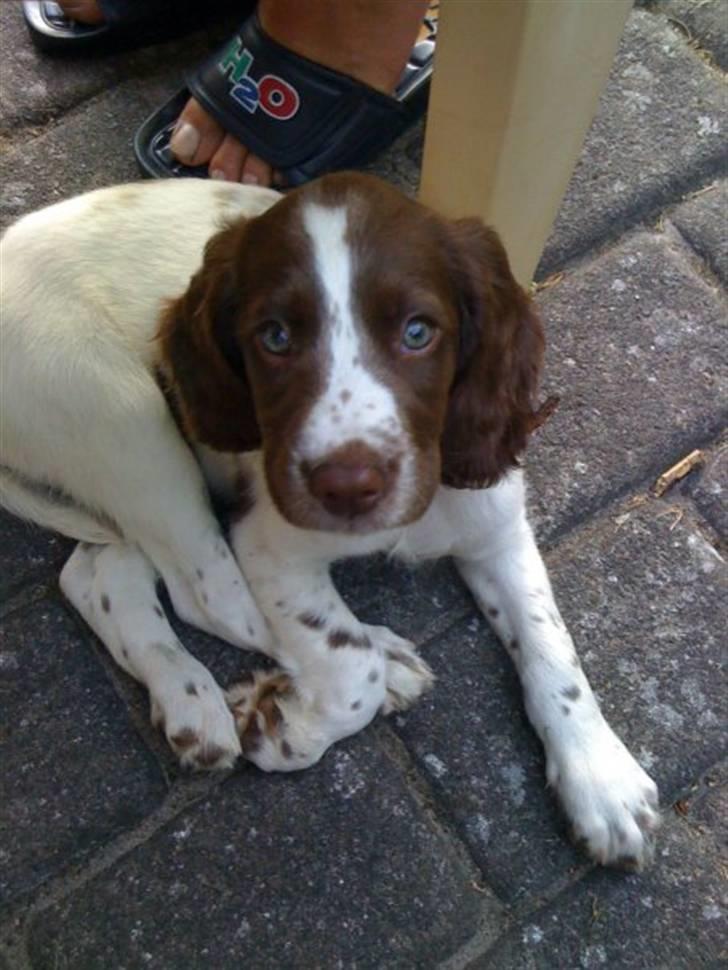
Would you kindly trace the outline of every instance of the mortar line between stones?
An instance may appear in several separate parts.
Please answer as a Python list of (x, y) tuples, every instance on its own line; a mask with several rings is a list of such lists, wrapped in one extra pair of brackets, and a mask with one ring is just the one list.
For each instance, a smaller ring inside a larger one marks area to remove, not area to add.
[(641, 230), (648, 230), (664, 212), (685, 200), (685, 196), (691, 195), (725, 175), (725, 160), (723, 152), (700, 159), (690, 167), (675, 177), (675, 182), (671, 187), (674, 191), (668, 199), (664, 199), (664, 191), (659, 185), (639, 196), (631, 207), (623, 213), (615, 213), (614, 232), (606, 227), (581, 245), (576, 242), (572, 248), (567, 248), (558, 260), (547, 262), (535, 278), (535, 282), (541, 282), (558, 273), (570, 273), (601, 257), (609, 250), (620, 244), (624, 238)]
[(664, 232), (675, 245), (676, 249), (682, 253), (695, 272), (709, 284), (715, 288), (723, 299), (728, 298), (728, 290), (721, 279), (717, 275), (707, 260), (685, 235), (671, 217), (676, 206), (672, 206), (669, 212), (664, 213)]
[(224, 783), (230, 772), (194, 778), (172, 788), (160, 804), (134, 829), (120, 834), (98, 850), (90, 859), (60, 875), (51, 878), (41, 885), (29, 901), (27, 897), (15, 907), (6, 911), (0, 924), (0, 933), (13, 935), (13, 924), (19, 925), (19, 931), (23, 936), (33, 919), (77, 890), (82, 888), (153, 837), (166, 825), (185, 811), (195, 805)]

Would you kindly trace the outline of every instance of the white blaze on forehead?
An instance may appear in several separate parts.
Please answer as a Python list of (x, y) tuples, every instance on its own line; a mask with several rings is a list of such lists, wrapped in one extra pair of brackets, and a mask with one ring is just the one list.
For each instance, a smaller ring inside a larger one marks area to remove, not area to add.
[(319, 290), (323, 295), (323, 317), (321, 324), (327, 351), (320, 363), (325, 370), (323, 389), (304, 425), (298, 458), (312, 462), (323, 461), (330, 452), (356, 439), (363, 441), (385, 457), (406, 455), (409, 443), (392, 390), (367, 369), (365, 361), (367, 338), (364, 322), (357, 318), (352, 298), (356, 269), (353, 253), (346, 237), (348, 215), (345, 206), (329, 207), (318, 204), (306, 204), (302, 215), (304, 228), (311, 241)]

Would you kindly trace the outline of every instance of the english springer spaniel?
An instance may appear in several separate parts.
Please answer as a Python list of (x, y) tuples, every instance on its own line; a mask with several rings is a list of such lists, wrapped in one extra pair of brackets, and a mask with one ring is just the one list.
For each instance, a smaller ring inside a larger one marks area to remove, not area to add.
[[(364, 625), (350, 612), (328, 577), (333, 560), (381, 551), (413, 561), (449, 554), (510, 655), (522, 680), (527, 713), (545, 748), (547, 777), (587, 852), (602, 864), (644, 865), (659, 818), (656, 787), (604, 720), (559, 613), (525, 513), (523, 476), (517, 465), (529, 434), (546, 416), (534, 406), (543, 346), (542, 328), (528, 297), (514, 280), (498, 236), (475, 219), (447, 220), (372, 177), (343, 172), (282, 196), (268, 189), (194, 180), (134, 184), (97, 191), (28, 215), (8, 231), (2, 243), (2, 502), (9, 510), (81, 541), (61, 573), (61, 588), (123, 669), (149, 689), (152, 717), (184, 764), (199, 768), (228, 768), (241, 753), (264, 770), (291, 771), (314, 764), (335, 741), (362, 729), (375, 715), (406, 707), (433, 683), (433, 674), (410, 642), (386, 628)], [(224, 694), (212, 676), (178, 641), (156, 595), (160, 576), (180, 618), (237, 646), (265, 651), (279, 667), (257, 672)], [(210, 493), (235, 506), (229, 546), (212, 511)]]

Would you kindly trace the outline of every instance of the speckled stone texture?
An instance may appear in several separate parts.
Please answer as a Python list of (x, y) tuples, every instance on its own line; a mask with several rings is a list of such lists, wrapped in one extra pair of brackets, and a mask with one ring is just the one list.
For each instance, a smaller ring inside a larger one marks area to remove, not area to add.
[(596, 872), (560, 895), (553, 903), (524, 922), (493, 949), (467, 965), (468, 970), (551, 970), (555, 967), (576, 967), (588, 970), (611, 967), (621, 970), (717, 970), (726, 963), (725, 877), (715, 860), (725, 853), (715, 829), (707, 822), (718, 815), (725, 824), (725, 779), (707, 791), (692, 812), (690, 802), (680, 803), (679, 810), (669, 814), (661, 832), (660, 845), (653, 869), (641, 876), (620, 876), (602, 871)]
[(126, 717), (124, 707), (98, 663), (87, 636), (80, 636), (77, 624), (55, 598), (45, 598), (8, 615), (0, 624), (0, 746), (2, 789), (0, 803), (0, 908), (14, 905), (48, 880), (85, 861), (116, 835), (136, 826), (158, 805), (166, 789), (153, 757), (140, 743)]
[(724, 181), (714, 183), (673, 210), (669, 217), (682, 235), (701, 257), (709, 269), (724, 285), (728, 284), (728, 234), (725, 229), (728, 218), (728, 183)]
[[(503, 925), (500, 907), (490, 894), (474, 888), (475, 873), (454, 854), (428, 815), (409, 794), (398, 769), (376, 746), (361, 739), (340, 745), (315, 768), (296, 777), (264, 776), (253, 769), (241, 771), (212, 796), (178, 817), (101, 877), (42, 915), (33, 926), (30, 953), (34, 967), (50, 966), (56, 957), (70, 967), (163, 967), (168, 970), (207, 966), (226, 970), (245, 966), (274, 970), (284, 967), (415, 967), (426, 953), (432, 965), (454, 952), (485, 919), (493, 934)], [(103, 912), (104, 934), (95, 928)]]
[(584, 147), (538, 270), (538, 277), (547, 276), (584, 251), (613, 238), (638, 221), (655, 218), (662, 207), (684, 193), (699, 187), (709, 178), (726, 169), (724, 134), (728, 120), (728, 105), (721, 76), (691, 50), (684, 36), (664, 18), (637, 9), (628, 21), (618, 56)]
[(565, 275), (562, 281), (538, 295), (538, 303), (548, 332), (544, 393), (561, 395), (561, 405), (548, 423), (533, 438), (525, 461), (532, 487), (532, 504), (541, 536), (548, 536), (589, 515), (596, 507), (633, 489), (648, 487), (659, 474), (692, 449), (696, 435), (708, 441), (724, 427), (728, 413), (728, 340), (725, 333), (726, 299), (713, 282), (697, 274), (685, 248), (670, 235), (640, 232), (630, 236), (599, 258)]
[[(639, 877), (601, 872), (567, 843), (564, 822), (545, 783), (542, 749), (525, 718), (517, 676), (448, 561), (410, 570), (379, 557), (337, 565), (335, 579), (357, 614), (417, 641), (439, 678), (435, 687), (412, 711), (376, 721), (303, 774), (268, 776), (244, 765), (224, 777), (189, 776), (177, 767), (161, 735), (149, 726), (147, 693), (119, 670), (57, 592), (57, 575), (73, 544), (0, 514), (0, 962), (4, 970), (259, 970), (445, 970), (573, 967), (582, 970), (714, 970), (726, 960), (721, 838), (727, 821), (724, 687), (726, 572), (726, 280), (724, 151), (725, 99), (720, 1), (661, 0), (633, 12), (606, 92), (540, 268), (541, 277), (563, 269), (537, 297), (549, 335), (544, 392), (561, 394), (560, 409), (533, 440), (526, 461), (533, 515), (560, 603), (605, 714), (660, 785), (666, 815), (654, 868)], [(138, 178), (131, 147), (133, 133), (227, 28), (220, 26), (147, 50), (88, 60), (46, 60), (31, 50), (17, 3), (0, 3), (3, 77), (0, 227), (34, 208), (92, 188)], [(174, 622), (182, 640), (225, 686), (266, 661)], [(417, 189), (423, 124), (406, 133), (371, 168), (412, 194)], [(706, 461), (657, 500), (650, 490), (657, 476), (697, 447)]]

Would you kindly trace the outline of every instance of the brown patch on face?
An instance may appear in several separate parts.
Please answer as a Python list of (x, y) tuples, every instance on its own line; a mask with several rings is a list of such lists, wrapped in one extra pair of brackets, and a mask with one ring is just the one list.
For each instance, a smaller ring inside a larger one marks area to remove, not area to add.
[(335, 649), (347, 646), (366, 649), (371, 647), (371, 642), (369, 638), (366, 634), (355, 634), (341, 628), (330, 631), (328, 638), (328, 643), (331, 648)]

